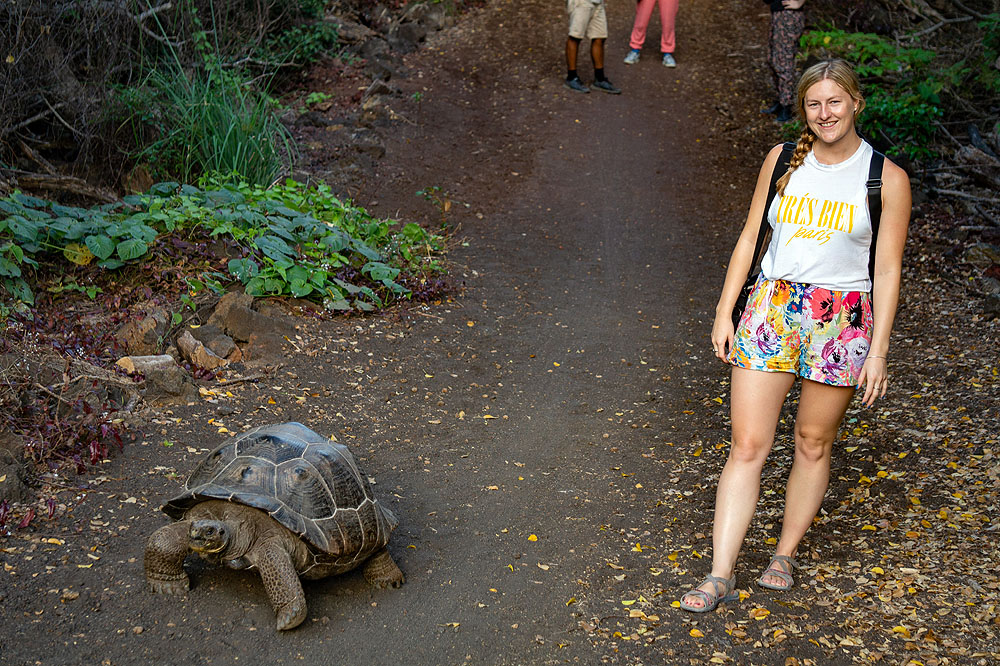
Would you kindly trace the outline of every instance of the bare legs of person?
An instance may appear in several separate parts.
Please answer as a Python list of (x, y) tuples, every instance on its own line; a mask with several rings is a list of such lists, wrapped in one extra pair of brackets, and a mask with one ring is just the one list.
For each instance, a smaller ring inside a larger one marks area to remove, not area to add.
[[(728, 580), (732, 576), (738, 555), (757, 504), (763, 465), (772, 447), (781, 408), (795, 378), (791, 373), (769, 372), (733, 368), (731, 410), (733, 428), (731, 452), (718, 483), (713, 531), (713, 556), (712, 575)], [(835, 387), (803, 379), (795, 430), (795, 456), (786, 489), (784, 520), (776, 554), (794, 557), (798, 545), (819, 509), (828, 484), (832, 445), (853, 393), (853, 388)], [(704, 598), (689, 593), (682, 598), (685, 604), (695, 608), (704, 608)], [(713, 596), (718, 592), (712, 583), (705, 583), (699, 588)], [(781, 578), (768, 574), (762, 579), (775, 585), (783, 585)]]
[[(566, 45), (566, 61), (568, 70), (576, 70), (579, 46), (582, 40), (572, 37), (568, 37)], [(591, 39), (591, 53), (594, 69), (603, 69), (604, 63), (604, 45), (605, 39)]]
[(591, 55), (594, 68), (598, 70), (603, 70), (604, 66), (604, 45), (605, 39), (591, 39)]
[(574, 71), (576, 70), (578, 52), (578, 48), (581, 40), (573, 37), (568, 37), (566, 45), (566, 54), (567, 70)]

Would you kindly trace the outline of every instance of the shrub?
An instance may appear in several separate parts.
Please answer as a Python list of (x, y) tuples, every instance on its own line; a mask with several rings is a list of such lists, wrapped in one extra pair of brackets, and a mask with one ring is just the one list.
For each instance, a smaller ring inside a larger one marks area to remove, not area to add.
[[(159, 183), (147, 194), (127, 196), (120, 202), (83, 210), (16, 193), (0, 202), (0, 287), (11, 306), (33, 302), (33, 294), (21, 267), (38, 267), (40, 263), (89, 266), (112, 271), (149, 260), (151, 252), (170, 237), (223, 240), (227, 256), (215, 258), (215, 267), (187, 280), (192, 288), (221, 287), (224, 280), (239, 280), (251, 295), (289, 296), (316, 300), (332, 310), (371, 310), (412, 293), (407, 284), (418, 284), (445, 271), (440, 261), (444, 241), (413, 223), (403, 225), (371, 217), (364, 209), (338, 200), (326, 185), (307, 187), (293, 180), (271, 187), (256, 186), (243, 179), (204, 177), (200, 187), (175, 183)], [(77, 288), (72, 281), (58, 287), (63, 290)]]
[(934, 52), (915, 47), (903, 47), (878, 35), (866, 33), (847, 33), (842, 30), (808, 31), (801, 39), (800, 57), (843, 58), (852, 64), (864, 84), (867, 107), (860, 119), (861, 129), (888, 142), (890, 154), (904, 154), (911, 158), (928, 157), (934, 154), (930, 145), (936, 132), (935, 122), (942, 116), (940, 92), (948, 82), (941, 71), (932, 71), (930, 66), (936, 57)]

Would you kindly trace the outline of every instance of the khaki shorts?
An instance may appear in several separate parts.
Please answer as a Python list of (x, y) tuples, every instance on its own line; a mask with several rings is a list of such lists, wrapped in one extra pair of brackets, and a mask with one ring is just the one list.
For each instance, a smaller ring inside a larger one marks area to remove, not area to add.
[(608, 34), (605, 6), (603, 0), (597, 5), (591, 0), (567, 0), (567, 10), (569, 17), (569, 36), (578, 39), (588, 38), (593, 39), (606, 39)]

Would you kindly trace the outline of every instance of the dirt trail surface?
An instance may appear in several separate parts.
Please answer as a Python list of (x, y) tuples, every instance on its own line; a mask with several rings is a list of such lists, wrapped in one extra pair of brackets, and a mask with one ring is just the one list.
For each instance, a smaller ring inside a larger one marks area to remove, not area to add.
[[(383, 215), (435, 224), (437, 212), (413, 192), (438, 185), (456, 201), (445, 217), (453, 230), (456, 291), (439, 305), (401, 309), (385, 317), (297, 321), (283, 365), (262, 382), (215, 386), (200, 404), (165, 411), (93, 478), (68, 515), (2, 542), (0, 664), (270, 663), (419, 664), (678, 663), (837, 664), (857, 662), (989, 663), (996, 657), (995, 576), (996, 544), (987, 531), (996, 503), (995, 422), (995, 324), (981, 343), (956, 338), (968, 315), (954, 302), (930, 315), (904, 299), (900, 330), (922, 321), (922, 336), (900, 339), (899, 384), (884, 408), (848, 414), (846, 451), (836, 452), (830, 497), (802, 550), (801, 588), (781, 598), (754, 587), (779, 528), (782, 475), (791, 458), (790, 426), (783, 425), (738, 574), (746, 599), (707, 616), (688, 615), (670, 605), (708, 567), (714, 483), (726, 456), (728, 373), (711, 359), (707, 330), (724, 266), (751, 190), (758, 159), (778, 132), (755, 114), (768, 84), (763, 68), (766, 15), (736, 0), (691, 0), (680, 7), (678, 69), (664, 70), (655, 54), (655, 26), (642, 61), (631, 69), (622, 64), (633, 4), (612, 0), (607, 71), (624, 95), (576, 94), (562, 87), (563, 6), (538, 0), (488, 3), (408, 57), (386, 150), (372, 177), (353, 186), (356, 201)], [(144, 587), (143, 542), (166, 518), (156, 509), (174, 493), (205, 451), (250, 426), (295, 419), (350, 446), (401, 524), (388, 546), (408, 578), (399, 590), (375, 591), (355, 572), (305, 585), (310, 614), (300, 629), (279, 634), (258, 576), (188, 561), (193, 587), (185, 598), (153, 596)], [(965, 406), (937, 402), (933, 383), (967, 388)], [(977, 461), (986, 470), (975, 498), (956, 499)], [(950, 436), (956, 458), (917, 458)], [(928, 357), (949, 361), (939, 371), (925, 367)], [(321, 163), (323, 147), (315, 144), (306, 158)], [(936, 482), (923, 495), (922, 471)]]

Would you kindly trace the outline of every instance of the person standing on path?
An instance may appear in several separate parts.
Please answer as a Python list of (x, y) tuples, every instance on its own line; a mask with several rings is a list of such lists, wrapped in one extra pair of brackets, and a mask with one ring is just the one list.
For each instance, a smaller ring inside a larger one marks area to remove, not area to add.
[(777, 121), (784, 123), (792, 119), (796, 80), (795, 59), (799, 40), (805, 28), (805, 13), (803, 9), (806, 0), (764, 0), (770, 7), (771, 12), (768, 61), (774, 78), (777, 98), (773, 104), (761, 112), (775, 115)]
[(569, 18), (569, 35), (565, 48), (567, 67), (566, 87), (581, 93), (588, 93), (589, 89), (581, 81), (577, 73), (577, 63), (579, 46), (584, 37), (591, 38), (591, 56), (593, 64), (595, 80), (590, 88), (612, 94), (620, 94), (621, 90), (615, 87), (606, 77), (604, 71), (604, 44), (607, 37), (607, 20), (604, 0), (568, 0), (567, 7)]
[[(766, 216), (773, 231), (758, 279), (735, 332), (731, 313), (751, 264), (774, 169), (783, 146), (772, 148), (761, 167), (747, 220), (731, 258), (710, 337), (716, 357), (732, 365), (731, 390), (732, 447), (717, 487), (713, 532), (712, 574), (681, 598), (681, 608), (695, 612), (711, 611), (721, 602), (737, 599), (734, 567), (758, 500), (762, 467), (772, 447), (782, 406), (797, 374), (803, 379), (794, 430), (796, 452), (786, 487), (784, 517), (775, 556), (756, 583), (772, 590), (790, 590), (797, 547), (818, 511), (828, 486), (832, 449), (840, 424), (857, 388), (865, 387), (861, 402), (868, 408), (887, 392), (889, 340), (898, 300), (902, 257), (911, 208), (910, 180), (902, 169), (886, 160), (883, 165), (881, 195), (882, 212), (875, 239), (869, 214), (868, 181), (873, 148), (857, 134), (855, 122), (865, 105), (856, 73), (842, 60), (820, 62), (805, 71), (797, 87), (797, 110), (805, 126)], [(873, 244), (876, 248), (873, 272), (868, 261)]]
[(673, 54), (675, 50), (675, 20), (680, 0), (637, 0), (636, 13), (630, 39), (630, 50), (623, 61), (627, 64), (635, 64), (639, 61), (641, 49), (645, 41), (647, 28), (651, 18), (654, 6), (658, 3), (661, 23), (661, 36), (660, 49), (662, 56), (662, 64), (667, 67), (676, 67), (676, 62)]

